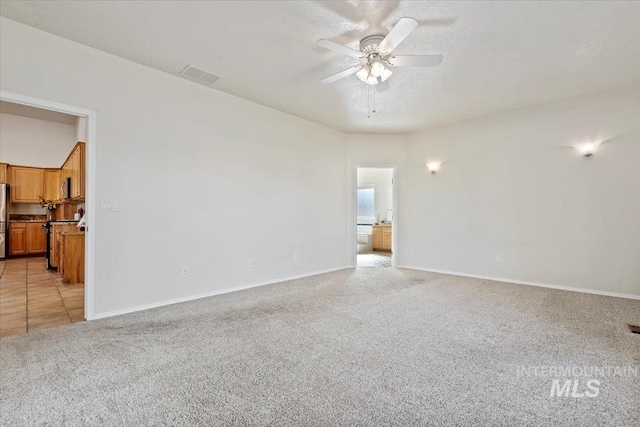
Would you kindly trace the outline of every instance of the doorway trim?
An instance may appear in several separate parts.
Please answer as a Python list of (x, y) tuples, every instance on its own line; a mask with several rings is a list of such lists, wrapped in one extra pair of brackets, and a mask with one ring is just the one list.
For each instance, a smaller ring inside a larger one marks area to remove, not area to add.
[(86, 148), (85, 174), (86, 184), (85, 205), (87, 206), (88, 224), (85, 233), (86, 242), (85, 247), (85, 320), (93, 320), (95, 316), (95, 299), (96, 295), (95, 264), (95, 224), (97, 203), (95, 199), (96, 177), (96, 128), (97, 113), (93, 110), (69, 105), (7, 91), (0, 89), (0, 100), (58, 112), (85, 118), (87, 127)]
[(359, 168), (385, 168), (393, 170), (393, 182), (392, 186), (393, 190), (393, 211), (392, 234), (392, 267), (396, 268), (398, 263), (397, 253), (398, 255), (398, 224), (399, 220), (398, 209), (398, 195), (397, 172), (397, 165), (393, 164), (356, 164), (352, 172), (353, 180), (352, 192), (353, 202), (353, 208), (351, 213), (349, 225), (354, 232), (352, 241), (348, 242), (349, 247), (348, 250), (355, 255), (352, 267), (357, 269), (357, 198), (358, 178), (357, 173)]

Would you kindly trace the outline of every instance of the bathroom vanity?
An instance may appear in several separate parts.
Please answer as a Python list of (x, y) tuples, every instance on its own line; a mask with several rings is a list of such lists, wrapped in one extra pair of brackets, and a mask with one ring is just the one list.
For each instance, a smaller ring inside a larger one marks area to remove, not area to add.
[(383, 224), (381, 225), (373, 225), (372, 236), (372, 246), (374, 251), (392, 252), (392, 224)]

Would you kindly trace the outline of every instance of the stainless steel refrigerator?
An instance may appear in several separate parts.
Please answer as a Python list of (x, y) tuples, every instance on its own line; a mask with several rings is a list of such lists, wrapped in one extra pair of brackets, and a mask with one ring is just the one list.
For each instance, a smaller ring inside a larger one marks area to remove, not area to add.
[(5, 259), (7, 254), (7, 231), (8, 233), (7, 220), (8, 216), (7, 209), (7, 198), (8, 194), (7, 189), (7, 184), (3, 183), (0, 183), (0, 260)]

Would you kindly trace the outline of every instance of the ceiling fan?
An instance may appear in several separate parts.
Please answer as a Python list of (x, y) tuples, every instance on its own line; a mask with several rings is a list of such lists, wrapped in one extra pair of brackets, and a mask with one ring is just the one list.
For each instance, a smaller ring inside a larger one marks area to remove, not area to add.
[(436, 67), (442, 62), (442, 55), (410, 55), (398, 56), (392, 55), (392, 51), (417, 27), (418, 23), (414, 18), (405, 17), (400, 19), (391, 31), (385, 36), (377, 35), (369, 36), (361, 40), (359, 51), (327, 39), (318, 39), (317, 44), (333, 51), (360, 59), (360, 63), (340, 72), (320, 80), (324, 83), (331, 83), (355, 73), (358, 79), (367, 84), (375, 85), (378, 92), (384, 92), (389, 88), (388, 79), (393, 72), (386, 66), (395, 67)]

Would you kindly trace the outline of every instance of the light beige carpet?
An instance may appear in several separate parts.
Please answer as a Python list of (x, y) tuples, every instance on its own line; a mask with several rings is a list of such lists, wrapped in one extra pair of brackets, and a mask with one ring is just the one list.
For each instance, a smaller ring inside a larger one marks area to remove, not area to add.
[[(387, 268), (347, 270), (137, 313), (0, 339), (0, 424), (4, 426), (41, 425), (293, 425), (317, 426), (340, 425), (370, 426), (391, 425), (640, 425), (640, 378), (631, 375), (588, 377), (585, 369), (612, 367), (632, 368), (640, 366), (640, 335), (630, 334), (626, 323), (640, 323), (640, 301), (560, 291), (416, 271)], [(576, 396), (549, 396), (555, 379), (579, 381)], [(548, 374), (550, 367), (583, 368), (565, 378)], [(598, 395), (586, 397), (586, 380), (598, 378)]]

